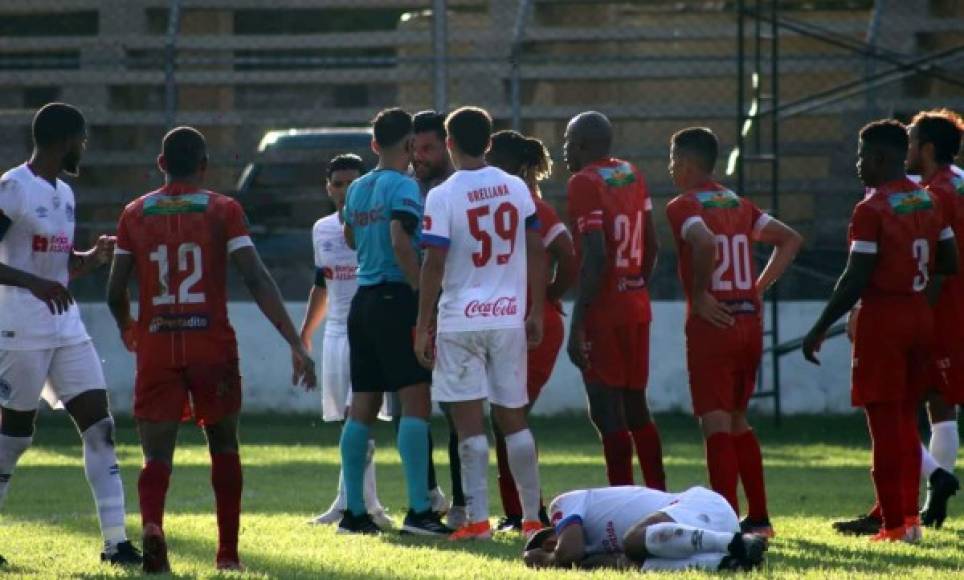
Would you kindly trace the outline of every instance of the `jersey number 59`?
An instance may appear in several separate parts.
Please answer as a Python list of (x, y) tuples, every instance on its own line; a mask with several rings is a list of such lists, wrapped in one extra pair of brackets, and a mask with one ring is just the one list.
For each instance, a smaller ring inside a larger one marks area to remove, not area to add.
[(156, 306), (178, 304), (198, 304), (206, 302), (204, 292), (192, 292), (192, 288), (201, 280), (203, 272), (202, 249), (197, 243), (187, 242), (179, 245), (177, 251), (178, 271), (187, 274), (181, 282), (178, 288), (177, 296), (171, 293), (170, 282), (170, 267), (168, 255), (168, 247), (160, 244), (149, 256), (151, 261), (157, 263), (159, 271), (159, 288), (158, 295), (153, 298), (152, 303)]
[[(498, 237), (508, 243), (508, 252), (496, 254), (496, 261), (498, 265), (505, 265), (515, 250), (516, 236), (519, 224), (519, 216), (518, 211), (514, 205), (508, 202), (502, 202), (492, 214), (492, 227)], [(472, 254), (473, 263), (478, 269), (486, 266), (493, 256), (493, 239), (488, 230), (483, 228), (482, 218), (490, 215), (490, 206), (486, 205), (467, 210), (467, 215), (470, 234), (481, 243), (481, 248)]]

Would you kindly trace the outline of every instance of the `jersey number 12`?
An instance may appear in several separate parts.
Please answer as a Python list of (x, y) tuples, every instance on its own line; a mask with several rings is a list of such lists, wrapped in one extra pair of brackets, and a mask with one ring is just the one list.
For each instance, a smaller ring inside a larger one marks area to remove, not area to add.
[(202, 250), (198, 244), (191, 242), (179, 244), (177, 252), (178, 271), (187, 274), (179, 285), (177, 296), (171, 293), (170, 282), (170, 267), (168, 255), (168, 249), (166, 245), (159, 245), (149, 256), (151, 261), (157, 263), (159, 271), (159, 291), (152, 301), (155, 306), (178, 304), (200, 304), (205, 302), (205, 296), (203, 292), (192, 292), (192, 288), (201, 280), (203, 272)]

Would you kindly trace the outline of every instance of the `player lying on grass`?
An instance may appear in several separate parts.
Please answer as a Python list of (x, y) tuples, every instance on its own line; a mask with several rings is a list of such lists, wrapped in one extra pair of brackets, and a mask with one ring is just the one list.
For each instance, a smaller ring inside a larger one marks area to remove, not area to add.
[(691, 568), (710, 570), (749, 570), (763, 563), (767, 542), (766, 537), (741, 533), (737, 514), (723, 496), (700, 486), (676, 494), (633, 485), (572, 491), (558, 496), (549, 504), (553, 527), (542, 529), (531, 537), (525, 547), (523, 558), (529, 567), (630, 568), (642, 566), (642, 570), (677, 570)]

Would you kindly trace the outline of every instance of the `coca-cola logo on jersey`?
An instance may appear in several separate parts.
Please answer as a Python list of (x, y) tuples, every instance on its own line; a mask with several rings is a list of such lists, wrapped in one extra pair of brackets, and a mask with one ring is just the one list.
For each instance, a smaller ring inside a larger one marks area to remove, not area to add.
[(500, 297), (495, 300), (487, 302), (472, 300), (466, 305), (464, 313), (467, 318), (486, 317), (494, 317), (513, 316), (518, 313), (518, 302), (516, 297)]

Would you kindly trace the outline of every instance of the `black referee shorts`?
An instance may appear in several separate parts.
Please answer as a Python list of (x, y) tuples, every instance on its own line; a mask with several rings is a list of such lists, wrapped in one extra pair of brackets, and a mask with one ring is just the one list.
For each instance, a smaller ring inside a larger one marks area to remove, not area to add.
[(348, 319), (348, 334), (350, 350), (350, 371), (353, 392), (395, 392), (404, 387), (431, 381), (431, 372), (420, 365), (414, 353), (414, 329), (417, 318), (417, 296), (408, 284), (396, 283), (385, 283), (373, 286), (360, 286), (352, 301)]

